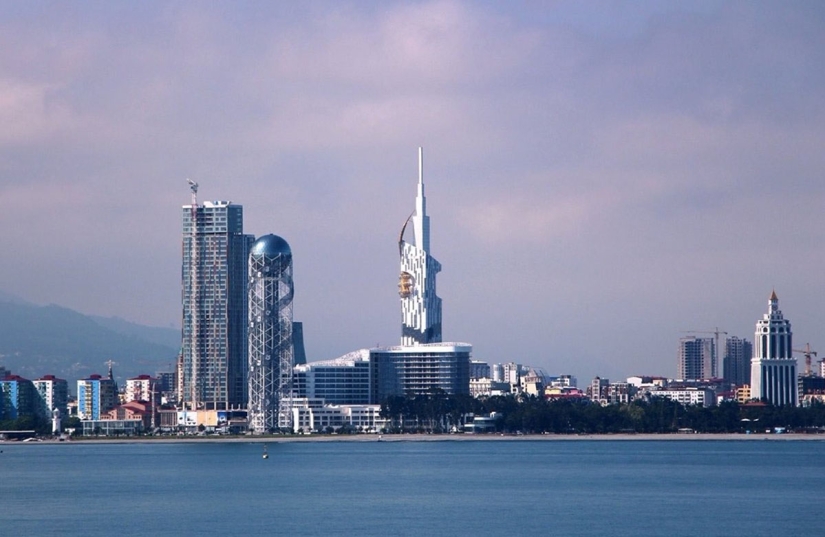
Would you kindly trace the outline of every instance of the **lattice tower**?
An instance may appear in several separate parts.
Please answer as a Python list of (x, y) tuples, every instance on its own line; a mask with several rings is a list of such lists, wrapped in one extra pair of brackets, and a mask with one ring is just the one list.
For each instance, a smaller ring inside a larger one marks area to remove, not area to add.
[(267, 252), (265, 248), (258, 248), (258, 244), (272, 236), (263, 237), (254, 245), (249, 260), (249, 400), (248, 409), (250, 428), (257, 434), (282, 428), (292, 429), (292, 401), (294, 355), (292, 334), (293, 298), (292, 257), (287, 245), (286, 251)]

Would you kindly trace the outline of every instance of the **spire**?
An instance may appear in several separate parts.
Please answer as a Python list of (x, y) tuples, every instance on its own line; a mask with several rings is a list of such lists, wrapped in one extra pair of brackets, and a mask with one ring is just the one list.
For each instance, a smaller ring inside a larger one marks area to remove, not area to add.
[(413, 219), (416, 246), (429, 254), (429, 218), (426, 214), (426, 201), (424, 192), (423, 171), (423, 148), (419, 146), (419, 173), (415, 215)]
[(770, 299), (770, 301), (777, 301), (778, 299), (778, 298), (774, 289), (771, 294)]
[(776, 293), (775, 290), (773, 290), (769, 299), (769, 313), (774, 313), (778, 311), (778, 298)]

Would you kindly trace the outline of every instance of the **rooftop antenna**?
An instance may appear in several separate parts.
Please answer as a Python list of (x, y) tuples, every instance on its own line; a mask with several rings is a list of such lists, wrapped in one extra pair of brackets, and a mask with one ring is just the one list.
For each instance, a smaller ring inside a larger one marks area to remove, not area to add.
[(197, 199), (198, 183), (187, 177), (187, 181), (190, 187), (190, 188), (192, 195), (192, 203), (193, 207), (198, 205), (197, 204)]

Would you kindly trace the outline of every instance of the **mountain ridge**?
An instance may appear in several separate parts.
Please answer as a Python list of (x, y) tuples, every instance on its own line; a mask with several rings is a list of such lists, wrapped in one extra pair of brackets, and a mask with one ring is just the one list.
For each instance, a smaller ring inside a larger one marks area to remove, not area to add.
[[(49, 374), (68, 380), (71, 392), (76, 388), (76, 381), (95, 373), (103, 374), (107, 373), (107, 362), (112, 359), (115, 379), (120, 383), (139, 374), (154, 374), (158, 371), (168, 371), (173, 368), (179, 351), (180, 332), (170, 329), (143, 326), (116, 318), (106, 318), (86, 315), (58, 305), (38, 306), (3, 292), (0, 296), (0, 367), (30, 380)], [(5, 300), (10, 296), (14, 301)]]

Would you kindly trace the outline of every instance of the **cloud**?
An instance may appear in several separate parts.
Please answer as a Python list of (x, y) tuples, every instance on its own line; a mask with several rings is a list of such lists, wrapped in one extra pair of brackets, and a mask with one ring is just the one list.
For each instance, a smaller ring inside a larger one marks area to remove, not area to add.
[[(248, 232), (284, 235), (296, 254), (296, 310), (305, 322), (310, 358), (329, 358), (358, 346), (398, 340), (395, 241), (400, 225), (414, 206), (417, 146), (424, 145), (434, 253), (444, 264), (438, 290), (445, 300), (445, 335), (475, 343), (478, 358), (510, 359), (510, 353), (558, 372), (591, 374), (672, 373), (679, 330), (734, 325), (746, 335), (772, 284), (780, 287), (803, 331), (824, 321), (809, 291), (819, 285), (812, 267), (822, 263), (818, 214), (823, 192), (823, 10), (809, 6), (705, 2), (683, 6), (612, 3), (610, 17), (586, 4), (558, 2), (536, 6), (437, 1), (432, 2), (269, 4), (165, 4), (73, 6), (0, 5), (0, 192), (7, 209), (0, 214), (3, 229), (25, 230), (1, 237), (0, 287), (32, 299), (166, 326), (180, 318), (180, 205), (188, 202), (187, 176), (200, 181), (202, 199), (229, 199), (244, 205)], [(57, 262), (37, 248), (41, 240), (58, 242)]]

